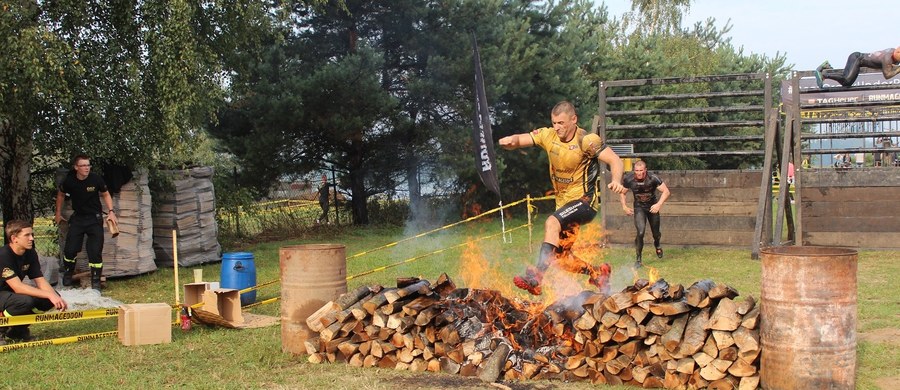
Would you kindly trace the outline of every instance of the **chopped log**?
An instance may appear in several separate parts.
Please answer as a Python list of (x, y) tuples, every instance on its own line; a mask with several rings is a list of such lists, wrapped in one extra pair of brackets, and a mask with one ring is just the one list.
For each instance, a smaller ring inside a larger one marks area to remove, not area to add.
[(609, 347), (604, 347), (602, 353), (600, 360), (602, 363), (606, 363), (614, 359), (618, 354), (618, 348), (611, 346), (607, 346)]
[(349, 364), (354, 367), (363, 367), (363, 363), (364, 359), (362, 354), (360, 353), (355, 353), (350, 359), (348, 363)]
[(522, 369), (522, 374), (525, 379), (529, 379), (533, 378), (538, 371), (540, 367), (537, 363), (532, 363), (525, 361), (527, 362), (523, 362)]
[(664, 386), (669, 389), (683, 388), (687, 383), (690, 378), (690, 374), (685, 374), (672, 371), (667, 371), (664, 378), (663, 383)]
[[(616, 375), (629, 364), (631, 359), (627, 356), (621, 355), (614, 359), (613, 359), (606, 363), (605, 368), (606, 372), (611, 374)], [(620, 381), (622, 379), (617, 377)]]
[(645, 381), (641, 384), (643, 384), (643, 388), (664, 388), (664, 385), (663, 380), (658, 377), (654, 376), (650, 376), (645, 379)]
[[(598, 301), (593, 304), (590, 309), (595, 319), (600, 320), (608, 311), (602, 303), (609, 297), (603, 294), (597, 294), (598, 298), (597, 299)], [(587, 310), (587, 306), (585, 305), (585, 309)]]
[(336, 321), (336, 313), (343, 309), (333, 301), (329, 301), (317, 310), (306, 319), (306, 323), (310, 330), (317, 332), (321, 332), (322, 330)]
[[(719, 348), (717, 343), (715, 337), (708, 337), (705, 344), (703, 348), (703, 352), (714, 358), (718, 357)], [(716, 332), (718, 331), (713, 331)]]
[(756, 306), (756, 301), (754, 297), (750, 295), (743, 301), (738, 305), (737, 309), (737, 313), (743, 316), (745, 315)]
[(378, 360), (377, 366), (380, 368), (393, 368), (396, 366), (397, 362), (395, 356), (391, 355), (386, 355)]
[(733, 288), (725, 284), (720, 283), (710, 289), (708, 295), (710, 299), (715, 299), (726, 298), (733, 299), (740, 294)]
[(412, 354), (412, 350), (407, 348), (401, 348), (397, 354), (397, 359), (399, 362), (406, 363), (410, 363), (414, 360), (415, 356)]
[(338, 322), (334, 322), (329, 326), (319, 332), (319, 337), (323, 342), (327, 342), (335, 338), (340, 331), (343, 324)]
[(313, 337), (304, 341), (305, 349), (307, 354), (311, 355), (318, 352), (322, 350), (321, 342), (319, 337)]
[(753, 330), (757, 328), (758, 323), (758, 319), (760, 308), (757, 306), (752, 309), (745, 315), (741, 324), (742, 327)]
[(753, 376), (757, 374), (757, 367), (747, 362), (742, 359), (738, 359), (728, 368), (728, 373), (737, 377), (748, 377)]
[(651, 303), (650, 308), (650, 312), (656, 315), (660, 315), (673, 316), (687, 312), (692, 308), (684, 301), (674, 301), (672, 302), (667, 302)]
[(569, 370), (573, 376), (583, 379), (588, 377), (589, 375), (589, 368), (587, 365), (583, 365), (579, 367), (571, 370)]
[(576, 356), (571, 356), (567, 358), (564, 364), (565, 369), (569, 370), (573, 370), (586, 364), (585, 357), (580, 355), (574, 355)]
[[(384, 294), (387, 303), (391, 303), (404, 297), (410, 296), (414, 294), (421, 294), (420, 290), (425, 291), (428, 286), (430, 286), (430, 282), (426, 280), (421, 280), (401, 288), (392, 289)], [(424, 292), (426, 294), (430, 292), (430, 289), (427, 289), (427, 292)]]
[(710, 308), (703, 308), (691, 317), (687, 324), (682, 341), (677, 350), (677, 355), (682, 356), (689, 356), (701, 350), (705, 344), (708, 334), (705, 327), (710, 320)]
[(371, 289), (367, 286), (361, 286), (353, 290), (342, 295), (333, 302), (340, 307), (340, 310), (345, 310), (359, 301), (370, 294), (371, 294)]
[(754, 361), (759, 354), (760, 350), (759, 345), (759, 335), (757, 330), (752, 330), (742, 327), (740, 327), (732, 333), (735, 343), (738, 348), (740, 358), (750, 362)]
[(693, 360), (702, 368), (710, 364), (714, 358), (706, 353), (701, 351), (696, 353), (692, 356)]
[(757, 375), (747, 377), (741, 377), (738, 388), (740, 390), (756, 390), (759, 386), (760, 377)]
[(442, 273), (438, 278), (432, 288), (434, 292), (438, 293), (441, 298), (447, 298), (456, 288), (455, 284), (446, 273)]
[(410, 367), (409, 363), (398, 361), (395, 366), (394, 369), (397, 370), (407, 370), (411, 369), (408, 367)]
[(400, 277), (396, 278), (396, 287), (399, 288), (403, 288), (421, 281), (421, 278), (415, 277)]
[(713, 366), (719, 371), (725, 373), (729, 367), (733, 364), (733, 362), (718, 358), (712, 361), (709, 366)]
[(381, 313), (389, 315), (400, 312), (404, 308), (406, 304), (410, 303), (414, 297), (405, 297), (383, 305), (376, 310)]
[(719, 359), (725, 360), (733, 362), (738, 360), (738, 350), (735, 346), (731, 346), (720, 350), (718, 358)]
[(467, 362), (473, 364), (477, 366), (481, 366), (484, 358), (484, 352), (479, 351), (472, 354), (468, 355), (467, 356)]
[(712, 336), (718, 348), (719, 349), (723, 349), (734, 345), (734, 340), (732, 336), (732, 332), (728, 331), (718, 330), (712, 330)]
[(644, 338), (644, 344), (647, 345), (651, 345), (656, 342), (656, 341), (659, 336), (660, 335), (654, 334), (650, 334), (645, 337)]
[(373, 367), (377, 364), (379, 359), (373, 355), (366, 355), (363, 360), (363, 366), (366, 367)]
[(348, 341), (344, 341), (336, 347), (346, 356), (350, 356), (351, 357), (358, 352), (360, 343), (353, 343)]
[(734, 331), (739, 327), (742, 320), (741, 316), (737, 312), (737, 304), (731, 299), (726, 297), (719, 300), (718, 304), (708, 322), (705, 328), (715, 330)]
[(363, 356), (370, 355), (372, 344), (375, 342), (371, 341), (366, 341), (359, 344), (358, 350)]
[(670, 327), (669, 322), (671, 317), (655, 315), (656, 316), (652, 316), (645, 327), (647, 332), (655, 334), (660, 335), (664, 334), (669, 331)]
[(639, 333), (638, 325), (636, 321), (629, 315), (625, 314), (620, 317), (619, 321), (617, 321), (616, 326), (621, 329), (625, 329), (625, 334), (629, 337), (636, 337)]
[(689, 378), (688, 384), (689, 388), (696, 389), (702, 389), (707, 387), (709, 382), (700, 375), (700, 370), (695, 370), (692, 374), (690, 380)]
[(669, 291), (669, 284), (663, 279), (659, 279), (646, 288), (656, 301), (657, 300), (662, 299), (668, 295)]
[(621, 314), (618, 314), (611, 311), (606, 311), (600, 319), (600, 323), (607, 328), (614, 326), (621, 316)]
[(441, 370), (443, 372), (451, 374), (458, 374), (460, 370), (461, 365), (448, 356), (444, 356), (439, 358)]
[(644, 383), (647, 377), (650, 373), (650, 367), (637, 366), (632, 368), (632, 376), (634, 380), (640, 383)]
[(717, 380), (724, 378), (726, 375), (726, 373), (717, 369), (716, 366), (711, 363), (701, 369), (700, 372), (701, 377), (706, 380), (711, 382)]
[[(353, 333), (355, 329), (359, 328), (361, 331), (362, 327), (362, 323), (358, 320), (355, 320), (344, 323), (340, 330), (339, 334), (342, 336), (345, 336)], [(350, 318), (354, 318), (351, 315)]]
[(436, 301), (435, 299), (427, 296), (420, 296), (403, 306), (402, 311), (406, 314), (410, 316), (416, 316), (419, 312), (432, 306)]
[(309, 363), (316, 364), (320, 364), (326, 361), (325, 355), (322, 353), (314, 353), (309, 355), (307, 359)]
[(423, 359), (421, 358), (417, 358), (413, 360), (413, 361), (410, 365), (410, 371), (419, 372), (424, 372), (427, 370), (428, 366), (427, 362)]
[(584, 343), (584, 347), (583, 352), (586, 357), (591, 358), (595, 357), (600, 354), (602, 350), (602, 346), (592, 341), (588, 340), (588, 341)]
[(633, 359), (640, 348), (641, 342), (640, 340), (633, 340), (621, 345), (618, 349), (619, 353)]
[(466, 361), (463, 351), (462, 345), (458, 345), (451, 350), (447, 352), (447, 356), (457, 363), (462, 364)]
[(385, 296), (386, 293), (397, 290), (395, 288), (385, 288), (380, 292), (369, 299), (363, 304), (363, 308), (371, 315), (375, 314), (377, 309), (388, 302)]
[(688, 288), (685, 294), (686, 302), (688, 305), (700, 308), (706, 307), (709, 305), (708, 292), (716, 285), (711, 279), (705, 279), (696, 282)]
[(573, 327), (580, 330), (589, 330), (593, 328), (597, 324), (597, 320), (593, 316), (591, 311), (586, 311), (573, 323)]
[(459, 373), (460, 375), (468, 377), (473, 377), (477, 375), (478, 368), (475, 364), (466, 363), (461, 366)]
[(620, 328), (616, 328), (616, 329), (612, 336), (612, 340), (617, 342), (619, 343), (623, 343), (629, 339), (629, 335), (627, 329)]
[(420, 311), (419, 311), (415, 319), (414, 324), (418, 326), (425, 326), (429, 324), (432, 320), (438, 313), (438, 307), (432, 306)]
[(597, 336), (599, 341), (604, 344), (608, 342), (612, 339), (613, 333), (613, 331), (609, 329), (603, 329), (601, 328), (598, 332)]
[(680, 300), (684, 298), (685, 289), (682, 284), (669, 285), (669, 293), (667, 298), (671, 300)]
[(620, 292), (614, 294), (605, 300), (603, 304), (604, 307), (611, 312), (618, 313), (625, 309), (634, 305), (632, 298), (632, 294), (628, 292)]
[(427, 367), (426, 365), (426, 370), (430, 372), (440, 372), (441, 370), (441, 364), (439, 360), (434, 358), (428, 359), (426, 357)]
[(660, 340), (667, 351), (671, 352), (676, 351), (681, 342), (688, 319), (688, 315), (679, 315), (673, 322), (669, 331), (663, 334)]
[(396, 330), (400, 328), (402, 324), (402, 320), (405, 316), (404, 313), (395, 313), (390, 315), (389, 315), (386, 323), (386, 327), (390, 329)]
[(626, 313), (633, 318), (636, 323), (639, 324), (643, 322), (645, 318), (649, 315), (649, 310), (643, 308), (639, 306), (633, 306), (626, 309)]
[(391, 337), (395, 332), (395, 330), (390, 328), (381, 328), (379, 330), (375, 341), (386, 341), (390, 339)]
[(735, 378), (730, 377), (726, 377), (719, 380), (713, 381), (709, 383), (708, 390), (732, 390), (737, 388), (738, 384)]

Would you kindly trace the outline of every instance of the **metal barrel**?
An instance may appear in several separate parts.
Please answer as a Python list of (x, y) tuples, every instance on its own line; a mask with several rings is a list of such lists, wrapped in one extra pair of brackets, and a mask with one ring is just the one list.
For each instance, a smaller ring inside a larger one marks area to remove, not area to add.
[(805, 246), (767, 248), (761, 251), (762, 269), (760, 332), (761, 350), (760, 383), (763, 389), (854, 389), (856, 372), (857, 320), (857, 251), (848, 248)]
[(306, 354), (304, 342), (314, 334), (305, 323), (308, 317), (328, 302), (334, 300), (347, 291), (346, 274), (346, 259), (345, 246), (338, 244), (307, 244), (280, 248), (281, 301), (281, 323), (282, 351), (294, 354)]

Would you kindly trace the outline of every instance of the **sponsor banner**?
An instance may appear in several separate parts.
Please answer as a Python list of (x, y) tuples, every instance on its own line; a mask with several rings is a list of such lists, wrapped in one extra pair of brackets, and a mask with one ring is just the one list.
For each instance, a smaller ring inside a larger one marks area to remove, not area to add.
[(24, 315), (5, 317), (0, 317), (0, 327), (26, 325), (41, 323), (59, 322), (76, 320), (80, 320), (100, 318), (114, 317), (118, 316), (118, 308), (107, 308), (105, 309), (99, 309), (80, 311), (71, 311), (55, 312), (40, 314)]
[(475, 94), (476, 100), (473, 124), (473, 140), (477, 148), (475, 152), (476, 156), (477, 168), (480, 177), (486, 187), (500, 197), (500, 190), (496, 170), (495, 157), (491, 125), (479, 53), (475, 36), (473, 32), (473, 58), (475, 73)]
[[(900, 105), (900, 78), (885, 79), (881, 73), (865, 73), (859, 75), (853, 86), (896, 86), (896, 88), (883, 88), (868, 90), (854, 90), (843, 87), (832, 80), (826, 80), (824, 89), (818, 88), (814, 77), (800, 77), (799, 82), (799, 88), (801, 92), (800, 99), (800, 104), (825, 104), (897, 101)], [(793, 89), (791, 85), (791, 80), (784, 80), (781, 84), (781, 92), (782, 104), (791, 105), (793, 101)]]

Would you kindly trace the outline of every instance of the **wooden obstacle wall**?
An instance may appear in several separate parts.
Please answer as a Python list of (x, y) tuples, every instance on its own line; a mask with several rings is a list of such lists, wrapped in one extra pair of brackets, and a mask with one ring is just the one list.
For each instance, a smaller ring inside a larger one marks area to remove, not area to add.
[(804, 245), (841, 246), (867, 248), (900, 248), (900, 202), (897, 197), (900, 192), (900, 176), (896, 167), (873, 168), (869, 167), (865, 169), (815, 169), (803, 170), (803, 186), (801, 205), (804, 226), (802, 239)]
[[(671, 195), (661, 210), (661, 220), (662, 246), (711, 245), (744, 246), (749, 248), (753, 240), (758, 204), (758, 194), (763, 172), (756, 170), (651, 171), (661, 178), (671, 191)], [(624, 215), (618, 195), (605, 190), (601, 206), (605, 216), (605, 229), (609, 242), (615, 244), (633, 244), (636, 233), (633, 216)], [(644, 258), (653, 257), (653, 238), (648, 225), (645, 235)], [(632, 196), (630, 192), (626, 196), (626, 204), (632, 208)]]

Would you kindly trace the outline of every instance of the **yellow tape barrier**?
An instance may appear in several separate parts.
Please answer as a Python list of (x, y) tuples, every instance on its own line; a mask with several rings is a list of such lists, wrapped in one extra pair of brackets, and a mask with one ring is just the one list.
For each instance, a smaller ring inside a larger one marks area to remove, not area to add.
[[(468, 242), (467, 242), (427, 253), (404, 260), (399, 262), (376, 268), (354, 275), (348, 276), (345, 280), (350, 280), (362, 276), (378, 272), (420, 259), (432, 255), (468, 245)], [(499, 236), (505, 233), (501, 232), (489, 236), (481, 237), (474, 241), (478, 241)], [(528, 226), (530, 225), (525, 224), (505, 231), (508, 233)]]
[[(376, 251), (381, 250), (395, 246), (400, 243), (414, 239), (423, 237), (430, 234), (481, 218), (485, 216), (499, 211), (505, 208), (511, 207), (518, 204), (529, 201), (527, 197), (526, 199), (522, 199), (509, 204), (494, 208), (478, 215), (456, 222), (409, 237), (378, 247), (365, 251), (357, 253), (347, 257), (348, 260), (354, 258), (362, 256)], [(547, 197), (535, 198), (531, 198), (530, 201), (541, 200), (555, 199), (555, 197), (549, 196)]]
[(39, 323), (46, 323), (79, 320), (114, 317), (118, 316), (118, 308), (107, 308), (103, 309), (96, 309), (80, 311), (73, 311), (55, 312), (40, 314), (23, 315), (6, 317), (0, 317), (0, 327), (10, 326), (27, 325)]
[(117, 335), (118, 331), (109, 331), (98, 333), (74, 336), (70, 336), (51, 339), (41, 340), (0, 346), (0, 352), (7, 352), (26, 348), (50, 345), (58, 345), (76, 342), (103, 338)]

